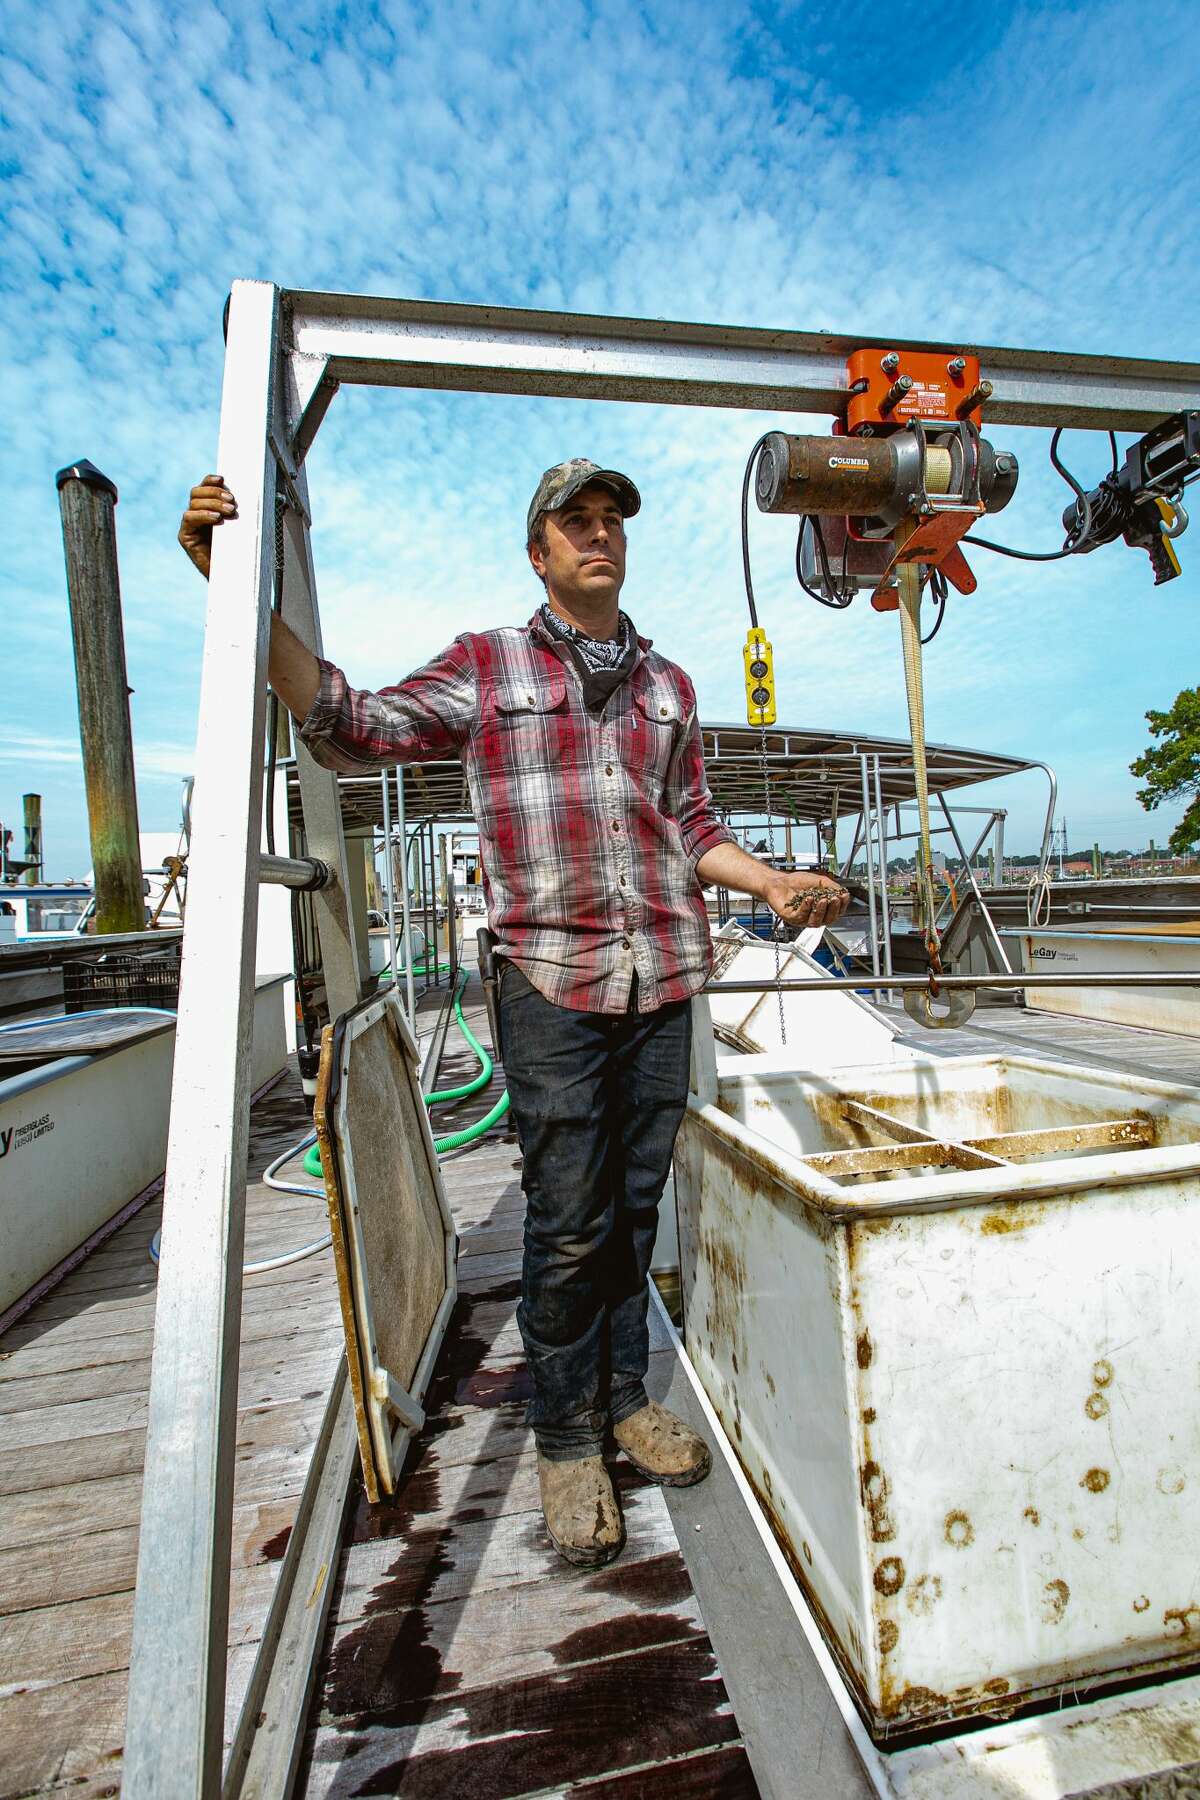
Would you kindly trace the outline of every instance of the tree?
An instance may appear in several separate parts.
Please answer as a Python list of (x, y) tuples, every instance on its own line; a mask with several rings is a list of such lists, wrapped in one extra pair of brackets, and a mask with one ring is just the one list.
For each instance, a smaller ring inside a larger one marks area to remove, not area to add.
[(1179, 823), (1170, 834), (1169, 848), (1180, 854), (1200, 843), (1200, 688), (1181, 690), (1168, 713), (1151, 710), (1145, 714), (1152, 736), (1161, 741), (1150, 746), (1130, 764), (1131, 773), (1147, 782), (1136, 796), (1147, 811), (1154, 811), (1160, 804), (1187, 798), (1191, 801)]

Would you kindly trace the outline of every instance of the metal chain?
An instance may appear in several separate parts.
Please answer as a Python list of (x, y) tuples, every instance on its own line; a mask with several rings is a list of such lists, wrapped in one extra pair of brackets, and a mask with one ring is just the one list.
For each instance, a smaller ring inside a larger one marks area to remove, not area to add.
[[(773, 855), (773, 804), (768, 747), (767, 728), (764, 722), (760, 727), (760, 750), (762, 766), (769, 855)], [(778, 1004), (781, 1045), (786, 1046), (786, 1033), (780, 940), (778, 934), (780, 923), (777, 917), (772, 923), (772, 942), (774, 951), (776, 988)]]

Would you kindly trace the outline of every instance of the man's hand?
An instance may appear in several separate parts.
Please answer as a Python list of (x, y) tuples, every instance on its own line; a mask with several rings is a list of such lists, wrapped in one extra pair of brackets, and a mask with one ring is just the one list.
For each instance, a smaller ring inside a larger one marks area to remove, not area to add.
[(745, 851), (733, 841), (726, 841), (706, 852), (697, 862), (697, 872), (702, 881), (762, 898), (785, 923), (797, 929), (833, 923), (843, 914), (849, 902), (848, 892), (832, 877), (817, 873), (779, 871)]
[(209, 575), (213, 528), (238, 515), (236, 501), (219, 474), (208, 474), (191, 491), (188, 507), (183, 514), (177, 539), (190, 559), (206, 579)]
[(801, 929), (832, 924), (844, 913), (849, 901), (849, 893), (831, 877), (810, 872), (773, 872), (767, 879), (763, 896), (770, 907), (786, 924)]
[[(304, 722), (320, 689), (320, 671), (317, 659), (276, 613), (272, 613), (268, 670), (270, 684), (296, 721)], [(209, 575), (213, 528), (238, 515), (236, 501), (219, 474), (209, 474), (191, 490), (188, 507), (182, 517), (177, 539), (193, 563), (207, 579)]]

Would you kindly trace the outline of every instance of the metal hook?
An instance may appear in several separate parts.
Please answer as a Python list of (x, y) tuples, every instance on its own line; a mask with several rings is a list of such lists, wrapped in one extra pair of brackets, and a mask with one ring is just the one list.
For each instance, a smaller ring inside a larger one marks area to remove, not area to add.
[[(951, 992), (936, 995), (930, 990), (905, 990), (902, 997), (905, 1012), (919, 1024), (928, 1029), (955, 1028), (965, 1023), (975, 1011), (976, 1000), (974, 991), (967, 989), (957, 989)], [(946, 1008), (944, 1012), (934, 1011), (935, 1003)]]

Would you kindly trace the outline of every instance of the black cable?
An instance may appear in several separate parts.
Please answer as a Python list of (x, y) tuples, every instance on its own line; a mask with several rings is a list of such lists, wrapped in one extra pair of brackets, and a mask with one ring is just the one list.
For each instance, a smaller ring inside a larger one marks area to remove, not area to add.
[(1063, 428), (1059, 426), (1052, 435), (1049, 452), (1051, 464), (1073, 490), (1083, 511), (1082, 522), (1063, 547), (1072, 553), (1086, 544), (1090, 538), (1093, 519), (1092, 504), (1086, 491), (1060, 460), (1057, 451)]
[(304, 971), (307, 961), (301, 911), (302, 895), (293, 889), (290, 894), (290, 906), (293, 961), (293, 971), (306, 1049), (311, 1052), (313, 1048), (309, 1011), (304, 984)]
[(747, 599), (752, 627), (757, 630), (759, 626), (751, 575), (749, 546), (748, 511), (749, 487), (756, 460), (770, 433), (764, 433), (752, 448), (747, 462), (743, 480), (741, 502), (741, 531), (743, 568)]
[[(834, 581), (820, 515), (808, 515), (812, 522), (815, 540), (820, 555), (825, 592), (829, 597), (828, 603), (840, 609), (849, 605), (854, 597), (853, 590), (847, 590), (844, 581), (839, 586)], [(847, 529), (843, 552), (843, 567), (847, 562), (849, 534)]]
[[(1092, 508), (1086, 492), (1057, 456), (1057, 448), (1064, 428), (1060, 427), (1053, 432), (1050, 448), (1050, 458), (1052, 465), (1075, 493), (1083, 509), (1083, 523), (1059, 551), (1043, 553), (1032, 553), (967, 534), (961, 541), (1016, 559), (1037, 562), (1060, 560), (1079, 552), (1086, 546), (1092, 523)], [(1114, 467), (1117, 452), (1114, 433), (1109, 432), (1113, 447)]]
[[(835, 610), (842, 610), (849, 606), (854, 596), (834, 582), (823, 533), (818, 517), (814, 515), (804, 515), (800, 521), (795, 557), (795, 566), (797, 581), (805, 593), (820, 604)], [(804, 578), (802, 567), (802, 554), (803, 532), (806, 524), (811, 524), (822, 563), (822, 570), (827, 592), (821, 592), (811, 587)]]
[(920, 641), (923, 646), (932, 642), (940, 630), (945, 617), (946, 602), (948, 595), (948, 586), (945, 576), (935, 568), (931, 568), (929, 578), (929, 589), (938, 606), (937, 618), (930, 631)]
[(1062, 559), (1075, 553), (1073, 548), (1049, 553), (1029, 553), (971, 535), (966, 535), (959, 541), (981, 547), (1002, 555), (1017, 559), (1035, 562), (1045, 562)]

